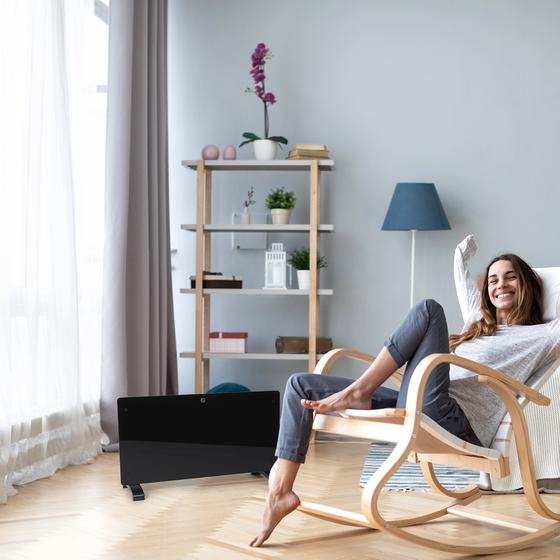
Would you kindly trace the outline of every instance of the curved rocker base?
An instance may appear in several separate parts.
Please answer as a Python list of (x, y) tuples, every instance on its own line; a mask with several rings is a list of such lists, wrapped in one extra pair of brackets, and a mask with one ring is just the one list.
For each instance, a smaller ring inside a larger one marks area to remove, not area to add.
[[(407, 518), (388, 520), (380, 527), (372, 526), (365, 515), (315, 503), (303, 501), (298, 509), (306, 514), (340, 524), (388, 532), (396, 537), (403, 539), (417, 545), (447, 552), (476, 555), (484, 555), (518, 551), (535, 545), (560, 535), (560, 522), (531, 522), (497, 514), (491, 514), (478, 510), (468, 508), (461, 504), (448, 505), (420, 515)], [(421, 525), (433, 519), (440, 518), (447, 514), (467, 518), (525, 532), (527, 534), (507, 540), (500, 538), (499, 542), (482, 546), (464, 544), (464, 542), (446, 542), (439, 538), (437, 540), (428, 538), (401, 528), (406, 526)]]
[[(466, 545), (462, 543), (444, 542), (440, 539), (437, 540), (426, 538), (394, 526), (390, 523), (387, 523), (384, 530), (396, 536), (412, 543), (430, 548), (448, 552), (475, 555), (483, 555), (517, 551), (527, 548), (545, 541), (560, 534), (560, 522), (553, 522), (548, 525), (530, 534), (507, 540), (500, 539), (500, 543), (479, 546), (475, 545)], [(491, 522), (491, 518), (488, 516), (485, 521)], [(519, 525), (525, 521), (518, 520)]]

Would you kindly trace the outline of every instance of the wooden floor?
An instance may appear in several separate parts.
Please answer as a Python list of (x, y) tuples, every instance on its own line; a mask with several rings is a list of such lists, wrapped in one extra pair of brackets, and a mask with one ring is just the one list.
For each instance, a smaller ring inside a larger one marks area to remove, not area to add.
[[(295, 512), (283, 521), (264, 548), (252, 549), (246, 545), (260, 529), (260, 518), (266, 492), (266, 480), (249, 475), (240, 475), (145, 485), (146, 501), (133, 503), (129, 490), (123, 489), (119, 482), (118, 454), (103, 454), (91, 465), (66, 468), (50, 478), (21, 487), (17, 496), (10, 498), (7, 505), (0, 505), (0, 559), (5, 560), (122, 560), (183, 559), (218, 560), (258, 558), (329, 559), (391, 558), (395, 560), (456, 558), (461, 556), (418, 548), (379, 532), (336, 525)], [(314, 445), (295, 490), (308, 500), (321, 500), (331, 505), (359, 511), (359, 493), (358, 480), (368, 444), (327, 442)], [(509, 534), (505, 529), (487, 529), (472, 521), (438, 521), (423, 529), (433, 534), (434, 528), (450, 537), (479, 542)], [(476, 504), (479, 508), (487, 504), (495, 511), (522, 517), (534, 517), (521, 495), (505, 496), (485, 496)], [(397, 505), (407, 511), (433, 502), (434, 495), (420, 492), (393, 492), (385, 492), (386, 510), (397, 512)], [(512, 554), (493, 556), (502, 559), (558, 559), (560, 555), (560, 537), (544, 545)], [(547, 503), (556, 510), (560, 510), (560, 496), (547, 496)]]

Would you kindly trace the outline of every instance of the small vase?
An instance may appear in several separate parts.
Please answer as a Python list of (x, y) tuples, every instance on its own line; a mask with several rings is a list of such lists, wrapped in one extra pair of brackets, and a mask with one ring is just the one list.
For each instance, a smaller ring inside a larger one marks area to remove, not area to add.
[(226, 160), (235, 160), (236, 158), (236, 150), (235, 146), (231, 145), (227, 145), (223, 150), (223, 159)]
[(249, 209), (245, 206), (241, 215), (241, 224), (250, 224), (251, 222), (251, 215)]
[(310, 286), (310, 271), (308, 270), (297, 270), (298, 288), (302, 290), (308, 290)]
[(260, 140), (256, 140), (253, 142), (255, 157), (256, 160), (274, 160), (276, 157), (277, 143), (271, 140), (262, 139)]
[(284, 225), (289, 223), (291, 213), (291, 209), (271, 209), (272, 223), (278, 225)]
[(217, 160), (220, 154), (219, 149), (216, 145), (206, 145), (202, 150), (201, 154), (203, 160)]

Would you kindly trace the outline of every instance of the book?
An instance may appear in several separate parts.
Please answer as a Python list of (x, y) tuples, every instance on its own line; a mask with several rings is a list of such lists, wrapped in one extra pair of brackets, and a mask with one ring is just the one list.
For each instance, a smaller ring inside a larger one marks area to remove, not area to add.
[(297, 149), (295, 150), (291, 150), (288, 155), (301, 156), (324, 157), (328, 157), (330, 153), (326, 150), (305, 150)]
[[(242, 280), (242, 276), (234, 275), (224, 275), (220, 273), (214, 274), (210, 273), (210, 274), (207, 273), (203, 275), (203, 280)], [(189, 280), (194, 280), (196, 279), (196, 275), (191, 275)]]
[[(240, 280), (205, 279), (204, 279), (203, 282), (203, 289), (242, 289), (242, 281)], [(192, 278), (191, 281), (191, 289), (196, 289), (196, 279)]]
[(285, 159), (290, 160), (326, 160), (330, 159), (329, 157), (319, 156), (320, 157), (314, 156), (289, 156)]
[(328, 159), (330, 158), (329, 154), (313, 153), (312, 152), (302, 153), (294, 151), (291, 151), (288, 155), (287, 159), (298, 159), (302, 160), (319, 159)]
[[(242, 289), (242, 276), (224, 275), (221, 273), (206, 273), (203, 277), (203, 288), (212, 289), (210, 288), (221, 289)], [(191, 289), (196, 289), (196, 276), (190, 276)]]
[(295, 149), (297, 150), (301, 149), (302, 150), (327, 150), (327, 149), (326, 145), (322, 144), (296, 144)]

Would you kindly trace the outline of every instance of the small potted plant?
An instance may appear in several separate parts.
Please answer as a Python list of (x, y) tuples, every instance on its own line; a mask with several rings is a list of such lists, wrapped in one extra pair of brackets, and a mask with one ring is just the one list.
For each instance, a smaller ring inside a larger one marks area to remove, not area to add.
[[(310, 283), (310, 260), (309, 251), (306, 247), (294, 250), (289, 256), (287, 262), (297, 271), (298, 285), (299, 289), (309, 289)], [(324, 257), (317, 255), (317, 269), (326, 268), (327, 266), (327, 262)]]
[(252, 66), (250, 73), (254, 82), (254, 88), (248, 87), (245, 91), (248, 93), (253, 93), (262, 101), (264, 110), (264, 136), (261, 137), (252, 132), (246, 132), (242, 135), (245, 140), (239, 144), (239, 148), (252, 142), (254, 147), (255, 157), (258, 160), (273, 160), (276, 156), (276, 148), (282, 144), (287, 145), (288, 141), (284, 136), (269, 136), (269, 105), (276, 103), (276, 98), (274, 94), (266, 91), (265, 80), (265, 67), (266, 61), (273, 57), (269, 48), (263, 43), (259, 43), (255, 49), (251, 56)]
[(271, 210), (272, 222), (274, 224), (288, 224), (290, 218), (291, 212), (295, 205), (296, 199), (294, 192), (286, 191), (284, 187), (279, 187), (270, 191), (265, 200), (265, 207)]

